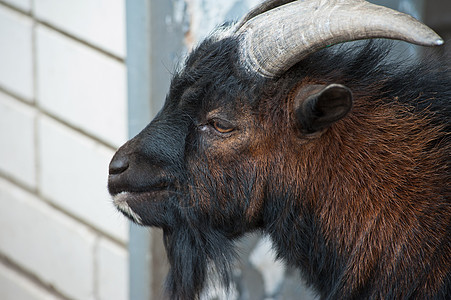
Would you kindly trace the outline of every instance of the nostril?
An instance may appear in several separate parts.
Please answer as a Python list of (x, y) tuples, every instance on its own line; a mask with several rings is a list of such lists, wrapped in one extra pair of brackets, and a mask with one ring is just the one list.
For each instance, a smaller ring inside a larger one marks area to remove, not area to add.
[(110, 163), (109, 168), (109, 173), (110, 175), (114, 175), (122, 173), (129, 168), (129, 161), (128, 157), (124, 156), (115, 156)]

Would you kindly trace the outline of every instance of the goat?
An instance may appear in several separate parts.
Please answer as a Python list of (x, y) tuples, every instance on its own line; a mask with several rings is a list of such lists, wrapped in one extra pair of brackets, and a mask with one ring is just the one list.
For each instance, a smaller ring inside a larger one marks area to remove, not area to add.
[(451, 219), (449, 154), (450, 150), (449, 126), (451, 90), (451, 73), (448, 68), (429, 62), (395, 62), (385, 59), (390, 47), (385, 43), (370, 42), (347, 47), (338, 44), (349, 41), (378, 38), (396, 39), (427, 46), (441, 45), (444, 41), (429, 28), (407, 15), (360, 0), (305, 1), (269, 0), (255, 8), (239, 22), (224, 25), (192, 51), (181, 70), (175, 74), (163, 108), (149, 125), (117, 151), (109, 166), (109, 191), (117, 208), (137, 224), (162, 228), (170, 269), (167, 279), (167, 289), (172, 299), (198, 299), (212, 270), (219, 274), (225, 287), (230, 284), (232, 264), (235, 258), (234, 241), (247, 233), (257, 231), (267, 234), (272, 240), (278, 258), (297, 268), (322, 299), (451, 299)]

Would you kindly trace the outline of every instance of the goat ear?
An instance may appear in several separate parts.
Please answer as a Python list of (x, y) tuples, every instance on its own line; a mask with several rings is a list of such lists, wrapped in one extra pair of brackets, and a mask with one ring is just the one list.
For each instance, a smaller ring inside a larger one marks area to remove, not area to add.
[(294, 110), (298, 123), (303, 133), (314, 133), (329, 127), (335, 122), (346, 116), (353, 106), (352, 93), (350, 89), (340, 84), (332, 84), (328, 85), (311, 85), (305, 86), (298, 90), (294, 100)]

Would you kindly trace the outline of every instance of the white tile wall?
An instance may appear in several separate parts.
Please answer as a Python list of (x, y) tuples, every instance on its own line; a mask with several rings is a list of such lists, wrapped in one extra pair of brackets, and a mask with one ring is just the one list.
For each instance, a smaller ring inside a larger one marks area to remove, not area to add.
[(59, 300), (56, 296), (51, 295), (43, 289), (19, 274), (14, 270), (0, 263), (0, 296), (2, 300)]
[(2, 2), (4, 2), (22, 10), (25, 12), (29, 12), (31, 9), (31, 0), (2, 0)]
[(12, 266), (0, 263), (0, 300), (61, 300), (44, 286), (52, 286), (67, 299), (99, 300), (108, 299), (128, 299), (128, 251), (124, 245), (128, 240), (128, 222), (113, 206), (107, 191), (108, 164), (114, 153), (113, 149), (123, 143), (127, 137), (127, 115), (125, 51), (125, 0), (0, 0), (0, 208), (0, 257), (5, 257), (40, 281), (31, 280)]
[(34, 5), (35, 13), (38, 18), (71, 34), (90, 43), (106, 50), (120, 57), (125, 57), (125, 0), (35, 0)]
[(37, 29), (37, 101), (44, 109), (64, 120), (116, 146), (122, 145), (127, 136), (126, 121), (127, 112), (126, 107), (126, 70), (123, 64), (96, 51), (88, 48), (46, 27), (40, 26)]
[(97, 251), (98, 275), (98, 288), (99, 300), (108, 300), (112, 299), (119, 300), (127, 300), (129, 292), (128, 289), (128, 254), (125, 249), (103, 238), (99, 243)]
[(88, 229), (52, 208), (33, 196), (0, 179), (0, 229), (0, 251), (19, 264), (34, 273), (46, 282), (70, 297), (77, 299), (92, 299), (94, 290), (93, 283), (94, 270), (93, 263), (94, 259), (93, 254), (95, 237)]
[(32, 47), (32, 21), (28, 18), (4, 6), (0, 6), (0, 86), (30, 102), (33, 100), (33, 70)]
[(40, 117), (38, 124), (39, 135), (40, 187), (43, 195), (59, 206), (67, 210), (98, 228), (123, 241), (127, 240), (127, 221), (114, 208), (107, 190), (108, 164), (114, 152), (77, 132), (61, 124), (46, 117)]
[(36, 113), (32, 108), (1, 92), (0, 93), (0, 139), (1, 143), (0, 150), (0, 171), (7, 175), (21, 182), (31, 188), (36, 188), (35, 155), (35, 144), (34, 140), (35, 120)]

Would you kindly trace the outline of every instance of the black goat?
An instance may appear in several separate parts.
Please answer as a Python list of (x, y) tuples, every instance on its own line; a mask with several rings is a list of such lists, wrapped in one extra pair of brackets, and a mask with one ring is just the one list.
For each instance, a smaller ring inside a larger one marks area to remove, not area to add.
[(109, 190), (118, 209), (138, 224), (164, 229), (164, 240), (171, 267), (166, 283), (172, 299), (197, 299), (212, 269), (220, 274), (226, 287), (230, 280), (230, 270), (234, 257), (233, 241), (248, 232), (260, 231), (270, 235), (279, 258), (296, 267), (323, 299), (451, 299), (451, 254), (450, 147), (449, 128), (451, 89), (451, 72), (447, 68), (429, 63), (396, 63), (385, 59), (387, 44), (370, 43), (349, 47), (327, 46), (347, 41), (380, 37), (403, 40), (423, 45), (439, 45), (443, 41), (429, 29), (406, 15), (359, 0), (313, 1), (270, 0), (253, 10), (238, 24), (226, 26), (204, 42), (190, 54), (183, 69), (175, 75), (163, 109), (143, 131), (119, 149), (110, 164)]

